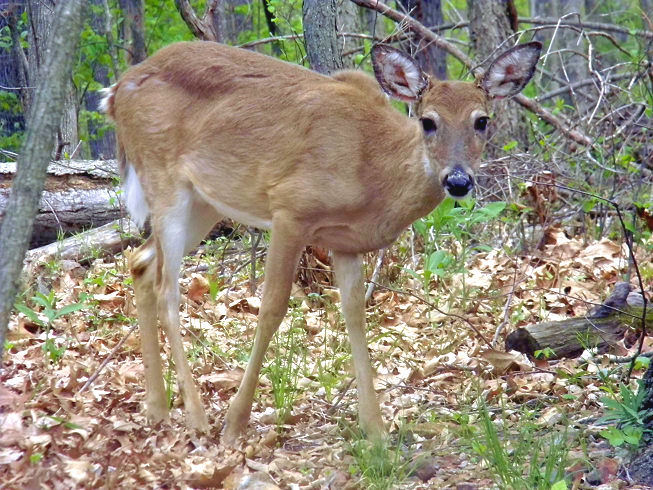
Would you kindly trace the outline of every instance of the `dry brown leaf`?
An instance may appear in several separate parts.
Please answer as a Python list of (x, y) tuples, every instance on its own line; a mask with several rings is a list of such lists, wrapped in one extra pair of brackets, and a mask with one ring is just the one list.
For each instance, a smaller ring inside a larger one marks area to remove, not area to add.
[(480, 353), (481, 357), (492, 364), (494, 374), (503, 374), (509, 371), (520, 370), (532, 370), (533, 365), (524, 354), (515, 351), (503, 352), (489, 349)]
[(208, 280), (203, 276), (199, 274), (196, 273), (192, 274), (190, 283), (188, 287), (187, 293), (187, 297), (191, 300), (197, 303), (201, 303), (203, 301), (204, 295), (208, 293), (210, 289), (210, 285)]
[(198, 382), (204, 384), (204, 383), (212, 385), (218, 389), (227, 391), (235, 389), (239, 386), (244, 374), (244, 369), (240, 368), (236, 368), (231, 370), (215, 371), (199, 376)]

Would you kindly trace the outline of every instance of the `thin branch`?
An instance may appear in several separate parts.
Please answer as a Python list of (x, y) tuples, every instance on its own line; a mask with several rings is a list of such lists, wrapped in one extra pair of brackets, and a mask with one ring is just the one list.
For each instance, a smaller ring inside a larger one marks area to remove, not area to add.
[[(552, 98), (588, 85), (592, 85), (596, 83), (596, 78), (588, 78), (561, 87), (536, 97), (533, 99), (539, 102)], [(620, 80), (631, 78), (633, 74), (627, 73), (609, 76), (606, 80), (606, 82), (614, 82)]]
[(519, 18), (519, 24), (529, 24), (552, 27), (567, 27), (583, 29), (590, 29), (610, 32), (614, 32), (631, 36), (640, 37), (644, 37), (648, 39), (653, 39), (653, 32), (642, 30), (633, 31), (616, 25), (596, 22), (576, 21), (570, 21), (566, 20), (559, 22), (559, 19), (555, 18)]
[(113, 357), (120, 349), (125, 342), (135, 330), (139, 325), (136, 323), (130, 327), (130, 329), (116, 345), (107, 356), (103, 361), (98, 368), (88, 379), (85, 383), (80, 389), (77, 394), (83, 393), (97, 378), (101, 373), (106, 366)]
[(446, 312), (438, 308), (434, 304), (420, 296), (412, 292), (393, 288), (386, 285), (374, 282), (375, 286), (382, 288), (386, 290), (413, 297), (420, 301), (439, 313), (446, 316), (460, 320), (468, 325), (485, 343), (488, 347), (493, 348), (492, 344), (484, 336), (476, 327), (472, 322), (465, 317), (461, 315)]
[(369, 301), (373, 293), (375, 284), (378, 279), (382, 265), (386, 250), (386, 248), (382, 248), (379, 252), (373, 273), (368, 285), (365, 296), (365, 304)]

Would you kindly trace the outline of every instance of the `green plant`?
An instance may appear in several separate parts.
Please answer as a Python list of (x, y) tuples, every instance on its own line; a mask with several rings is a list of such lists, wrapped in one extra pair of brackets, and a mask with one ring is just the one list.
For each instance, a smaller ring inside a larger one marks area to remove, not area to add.
[(643, 410), (642, 405), (646, 395), (642, 380), (638, 380), (638, 388), (636, 393), (627, 385), (620, 383), (618, 392), (614, 391), (610, 384), (603, 385), (602, 389), (608, 392), (609, 396), (603, 397), (601, 401), (605, 407), (604, 415), (599, 419), (600, 423), (615, 424), (600, 432), (613, 446), (620, 446), (625, 443), (637, 447), (644, 432), (646, 420), (653, 415), (653, 411), (649, 409)]
[(521, 412), (516, 425), (510, 426), (505, 418), (494, 421), (484, 400), (478, 400), (478, 424), (473, 426), (470, 417), (459, 417), (455, 420), (461, 425), (461, 435), (475, 453), (483, 459), (495, 477), (497, 483), (501, 488), (518, 489), (536, 489), (567, 488), (564, 478), (569, 448), (566, 426), (562, 432), (544, 434), (532, 420), (532, 414), (525, 410)]
[[(271, 382), (274, 401), (277, 412), (277, 424), (283, 424), (291, 412), (298, 392), (298, 381), (301, 373), (306, 363), (306, 351), (302, 348), (305, 338), (305, 330), (297, 325), (302, 320), (301, 311), (296, 308), (291, 308), (291, 325), (287, 332), (276, 332), (273, 341), (273, 359), (264, 370)], [(301, 359), (297, 360), (298, 354), (301, 355)]]
[(39, 463), (42, 459), (44, 455), (42, 453), (38, 452), (33, 452), (35, 453), (30, 454), (29, 460), (31, 464), (35, 464)]
[(534, 357), (538, 359), (549, 359), (555, 356), (555, 351), (549, 347), (547, 347), (541, 350), (536, 350), (534, 353)]
[[(425, 291), (428, 295), (430, 281), (433, 277), (444, 278), (456, 272), (464, 272), (466, 258), (471, 250), (483, 250), (489, 248), (477, 243), (470, 243), (474, 226), (497, 219), (506, 207), (506, 202), (493, 202), (481, 207), (472, 199), (457, 201), (451, 198), (447, 198), (428, 215), (414, 223), (413, 227), (424, 243), (423, 258), (423, 269), (419, 271), (405, 269), (409, 274), (421, 280)], [(447, 250), (453, 248), (442, 245), (441, 237), (449, 237), (460, 243), (460, 254), (456, 255)]]
[(37, 293), (31, 298), (32, 302), (41, 307), (40, 311), (30, 308), (24, 303), (16, 303), (15, 308), (26, 316), (35, 324), (43, 328), (46, 334), (46, 338), (42, 347), (44, 352), (46, 352), (52, 362), (58, 362), (65, 352), (66, 348), (65, 343), (56, 341), (51, 335), (54, 323), (58, 319), (77, 311), (87, 308), (88, 305), (81, 303), (73, 303), (57, 309), (57, 301), (53, 290), (47, 296), (42, 293)]
[(387, 440), (372, 441), (366, 439), (359, 433), (349, 444), (348, 451), (354, 458), (355, 463), (350, 466), (350, 473), (360, 475), (362, 488), (378, 490), (383, 490), (395, 488), (411, 474), (416, 464), (411, 457), (402, 450), (404, 435), (404, 431), (400, 429), (399, 441), (391, 445)]

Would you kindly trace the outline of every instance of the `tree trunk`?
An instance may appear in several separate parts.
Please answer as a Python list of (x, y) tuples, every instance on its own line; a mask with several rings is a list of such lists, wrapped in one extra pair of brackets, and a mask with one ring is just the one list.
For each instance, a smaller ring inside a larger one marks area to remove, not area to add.
[[(362, 26), (363, 18), (361, 14), (361, 8), (349, 0), (337, 0), (337, 32), (341, 34), (346, 33), (358, 33), (364, 30)], [(361, 40), (350, 37), (339, 37), (338, 41), (341, 47), (344, 68), (355, 68), (355, 55), (358, 53), (357, 48), (362, 44)]]
[[(27, 59), (25, 53), (20, 44), (20, 34), (18, 26), (18, 22), (24, 9), (21, 2), (9, 2), (0, 18), (0, 31), (8, 28), (11, 39), (11, 52), (0, 56), (0, 86), (7, 87), (6, 92), (17, 96), (17, 100), (13, 102), (7, 101), (5, 106), (0, 108), (0, 138), (9, 137), (24, 130), (24, 115), (22, 110), (28, 103), (29, 92), (27, 78)], [(7, 143), (7, 150), (17, 150), (16, 144), (10, 147)]]
[(132, 65), (137, 64), (144, 60), (147, 56), (145, 40), (144, 17), (144, 7), (143, 0), (120, 0), (120, 7), (123, 13), (124, 19), (121, 28), (123, 40), (130, 46), (129, 51), (128, 62)]
[(306, 50), (310, 66), (313, 70), (327, 75), (343, 67), (341, 46), (337, 39), (336, 14), (336, 0), (303, 0), (303, 21)]
[[(496, 54), (494, 50), (513, 33), (511, 18), (511, 11), (508, 7), (512, 5), (512, 1), (498, 0), (468, 0), (468, 7), (470, 23), (469, 28), (473, 48), (478, 62), (488, 63)], [(488, 157), (495, 158), (503, 153), (502, 147), (507, 144), (516, 140), (521, 150), (528, 145), (527, 121), (523, 112), (516, 102), (509, 100), (494, 101), (494, 114), (488, 132), (488, 138), (489, 142), (486, 150)], [(503, 46), (504, 50), (514, 43), (508, 43)]]
[(4, 28), (5, 20), (9, 29), (12, 43), (11, 50), (11, 64), (7, 67), (10, 71), (9, 76), (2, 76), (3, 85), (11, 87), (19, 87), (18, 91), (23, 109), (29, 105), (30, 90), (28, 87), (28, 64), (26, 55), (20, 43), (20, 34), (18, 24), (19, 19), (24, 10), (24, 6), (18, 2), (10, 4), (6, 10), (6, 16), (0, 20), (0, 26)]
[(25, 141), (18, 162), (18, 171), (0, 233), (0, 359), (3, 352), (8, 322), (13, 306), (23, 260), (31, 233), (33, 220), (37, 210), (39, 198), (42, 190), (57, 128), (60, 123), (64, 108), (67, 86), (76, 56), (76, 47), (81, 27), (81, 0), (68, 0), (59, 2), (53, 15), (52, 30), (47, 43), (41, 45), (42, 64), (38, 87), (35, 92), (28, 118), (28, 128)]
[[(91, 159), (110, 159), (115, 157), (115, 133), (113, 129), (107, 130), (100, 136), (100, 129), (105, 123), (97, 123), (94, 119), (89, 119), (87, 123), (87, 134), (89, 135), (88, 148)], [(107, 0), (91, 0), (91, 4), (98, 7), (97, 11), (104, 12), (101, 14), (95, 14), (93, 9), (87, 9), (87, 12), (90, 17), (89, 21), (91, 26), (96, 33), (108, 35), (105, 16), (107, 14), (104, 8)], [(109, 77), (109, 67), (95, 61), (92, 66), (94, 80), (106, 87), (110, 86), (112, 81)], [(99, 106), (102, 96), (100, 91), (87, 91), (84, 95), (84, 100), (85, 108), (89, 111), (98, 111)], [(117, 68), (112, 55), (112, 64)], [(109, 45), (109, 51), (112, 52), (112, 47)], [(110, 43), (109, 38), (106, 42)]]
[[(62, 0), (57, 1), (51, 0), (27, 0), (27, 7), (29, 27), (28, 36), (29, 47), (28, 52), (28, 86), (35, 87), (39, 85), (38, 76), (42, 73), (41, 66), (47, 62), (45, 50), (55, 15), (55, 9)], [(57, 137), (54, 159), (59, 159), (66, 151), (69, 155), (76, 148), (78, 141), (77, 117), (78, 113), (76, 90), (70, 75), (71, 71), (65, 81), (65, 95), (64, 110), (55, 133)], [(24, 113), (29, 114), (31, 103), (28, 103)], [(33, 96), (29, 96), (28, 101), (32, 100)]]
[(250, 3), (252, 0), (223, 0), (218, 3), (217, 16), (217, 20), (221, 24), (220, 29), (223, 34), (223, 42), (230, 44), (237, 44), (240, 32), (252, 29), (252, 21), (251, 17), (237, 13), (237, 7)]
[(204, 13), (201, 20), (188, 0), (175, 0), (176, 7), (182, 18), (196, 38), (203, 40), (225, 43), (225, 39), (223, 30), (223, 24), (220, 18), (221, 9), (219, 0), (208, 0), (206, 4)]
[[(438, 79), (443, 80), (447, 78), (446, 59), (446, 53), (436, 47), (420, 36), (415, 36), (411, 50), (423, 70), (433, 75)], [(406, 13), (425, 26), (431, 29), (442, 24), (443, 20), (440, 0), (401, 0), (399, 3), (401, 4)]]

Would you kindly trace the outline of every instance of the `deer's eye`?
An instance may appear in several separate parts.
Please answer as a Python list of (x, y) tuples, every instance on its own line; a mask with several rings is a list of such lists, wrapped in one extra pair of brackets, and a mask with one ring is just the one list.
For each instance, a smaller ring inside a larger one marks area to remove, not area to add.
[(476, 119), (474, 123), (474, 129), (481, 132), (485, 131), (487, 127), (488, 121), (488, 117), (486, 116), (481, 116)]
[(437, 125), (436, 123), (433, 119), (426, 117), (420, 119), (424, 133), (428, 135), (434, 133), (437, 129)]

